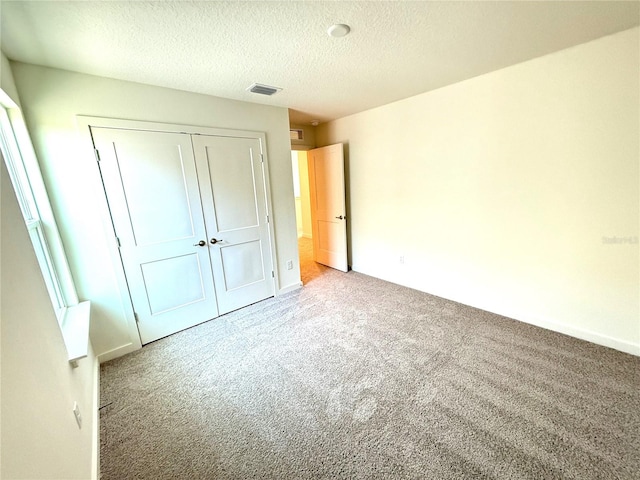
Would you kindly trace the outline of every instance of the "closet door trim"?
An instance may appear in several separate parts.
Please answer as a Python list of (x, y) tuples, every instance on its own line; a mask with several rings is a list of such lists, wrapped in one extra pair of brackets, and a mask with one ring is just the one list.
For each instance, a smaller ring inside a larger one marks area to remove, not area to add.
[[(244, 138), (259, 138), (265, 147), (263, 151), (263, 164), (266, 200), (266, 206), (270, 221), (269, 235), (271, 255), (274, 275), (274, 295), (279, 296), (279, 281), (278, 260), (276, 250), (275, 232), (269, 169), (269, 163), (265, 133), (258, 131), (229, 129), (179, 124), (163, 123), (79, 115), (76, 118), (77, 129), (84, 151), (93, 153), (90, 158), (97, 161), (91, 135), (91, 127), (122, 129), (174, 133), (193, 135), (205, 135)], [(117, 240), (114, 233), (109, 207), (104, 191), (96, 197), (105, 236), (108, 242), (111, 263), (114, 267), (114, 272), (126, 324), (126, 329), (131, 342), (111, 352), (107, 352), (100, 360), (105, 361), (140, 349), (142, 345), (130, 296), (125, 273), (121, 260)], [(93, 171), (97, 182), (101, 183), (99, 168), (95, 163)]]

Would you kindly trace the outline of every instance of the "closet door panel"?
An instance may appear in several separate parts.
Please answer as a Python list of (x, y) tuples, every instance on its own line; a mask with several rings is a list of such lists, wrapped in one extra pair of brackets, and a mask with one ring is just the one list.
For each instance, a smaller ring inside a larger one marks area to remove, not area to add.
[(211, 262), (220, 314), (228, 312), (274, 295), (273, 272), (263, 164), (263, 140), (259, 138), (198, 135), (192, 137), (205, 215), (205, 220), (210, 237)]

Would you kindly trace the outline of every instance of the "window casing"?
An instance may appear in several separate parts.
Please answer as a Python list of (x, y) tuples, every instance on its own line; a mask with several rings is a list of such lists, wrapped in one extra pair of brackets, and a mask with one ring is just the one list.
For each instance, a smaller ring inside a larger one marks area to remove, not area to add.
[[(59, 252), (57, 265), (52, 254), (51, 244), (48, 240), (48, 230), (57, 235), (57, 228), (52, 220), (46, 225), (41, 215), (38, 206), (42, 206), (42, 202), (46, 202), (46, 206), (50, 211), (50, 206), (41, 179), (39, 168), (34, 157), (30, 168), (18, 144), (15, 131), (6, 108), (0, 108), (0, 147), (21, 209), (49, 295), (59, 323), (63, 323), (66, 307), (74, 305), (78, 303), (77, 297), (63, 251)], [(39, 184), (43, 191), (36, 195), (35, 189)], [(61, 258), (63, 263), (63, 269), (59, 265)], [(11, 112), (20, 116), (19, 111)], [(33, 182), (34, 177), (41, 182)]]

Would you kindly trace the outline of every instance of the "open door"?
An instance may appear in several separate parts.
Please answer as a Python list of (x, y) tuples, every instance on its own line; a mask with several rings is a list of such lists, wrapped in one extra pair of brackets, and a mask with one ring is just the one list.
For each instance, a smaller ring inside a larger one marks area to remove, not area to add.
[(308, 151), (309, 180), (311, 207), (312, 231), (315, 261), (344, 272), (348, 272), (347, 249), (346, 209), (345, 198), (344, 165), (343, 144), (337, 144)]

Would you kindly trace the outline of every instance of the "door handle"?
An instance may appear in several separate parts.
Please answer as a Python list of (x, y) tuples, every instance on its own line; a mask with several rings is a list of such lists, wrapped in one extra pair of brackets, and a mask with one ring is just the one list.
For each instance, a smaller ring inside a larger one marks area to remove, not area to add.
[(343, 216), (341, 215), (334, 218), (339, 219), (341, 219), (339, 220), (346, 219), (346, 216)]
[(200, 240), (199, 242), (193, 245), (194, 246), (198, 246), (202, 247), (206, 245), (206, 242), (204, 240)]
[(220, 242), (224, 241), (221, 239), (211, 238), (210, 242), (211, 244), (215, 244), (219, 242)]

